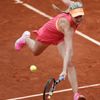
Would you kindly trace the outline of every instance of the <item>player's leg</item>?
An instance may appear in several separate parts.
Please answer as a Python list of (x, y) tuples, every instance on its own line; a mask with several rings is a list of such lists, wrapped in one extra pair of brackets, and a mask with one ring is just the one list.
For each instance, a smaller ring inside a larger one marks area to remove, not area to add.
[(68, 69), (68, 78), (72, 87), (74, 94), (78, 92), (78, 85), (76, 72), (75, 66), (70, 62)]
[(25, 39), (26, 43), (31, 50), (35, 56), (36, 56), (42, 53), (49, 45), (43, 43), (36, 40), (34, 40), (30, 38), (27, 38)]
[(28, 46), (32, 51), (35, 56), (36, 56), (43, 52), (43, 50), (47, 48), (49, 46), (46, 44), (42, 43), (38, 41), (36, 41), (30, 38), (30, 32), (29, 31), (25, 31), (20, 38), (17, 39), (15, 43), (15, 48), (16, 50), (20, 50), (23, 46), (25, 46), (26, 43)]
[[(69, 80), (74, 93), (77, 93), (78, 89), (76, 75), (76, 71), (73, 65), (72, 67), (70, 63), (67, 69), (68, 71), (67, 70), (68, 74), (68, 78)], [(64, 59), (65, 52), (65, 48), (63, 47), (65, 46), (63, 41), (62, 43), (58, 44), (58, 50), (63, 59)]]
[[(70, 63), (67, 69), (68, 71), (67, 70), (68, 74), (68, 78), (72, 88), (74, 95), (74, 100), (86, 100), (84, 96), (79, 94), (78, 91), (78, 85), (76, 71), (75, 67), (70, 61)], [(58, 47), (58, 50), (63, 59), (64, 59), (65, 51), (65, 46), (63, 41), (59, 43), (57, 47)]]
[[(78, 89), (77, 81), (76, 74), (75, 66), (74, 66), (70, 63), (67, 69), (68, 74), (68, 78), (72, 87), (74, 93), (77, 93)], [(64, 59), (65, 51), (65, 47), (64, 42), (62, 42), (58, 44), (58, 48), (59, 52), (63, 59)]]

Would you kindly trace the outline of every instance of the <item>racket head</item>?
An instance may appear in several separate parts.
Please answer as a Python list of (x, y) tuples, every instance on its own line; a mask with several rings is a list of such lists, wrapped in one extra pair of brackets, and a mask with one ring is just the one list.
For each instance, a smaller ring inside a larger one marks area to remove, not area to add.
[(54, 78), (50, 78), (47, 82), (44, 88), (43, 95), (43, 100), (49, 100), (50, 99), (49, 96), (50, 98), (49, 94), (51, 88), (53, 88), (51, 87), (55, 85), (55, 79)]

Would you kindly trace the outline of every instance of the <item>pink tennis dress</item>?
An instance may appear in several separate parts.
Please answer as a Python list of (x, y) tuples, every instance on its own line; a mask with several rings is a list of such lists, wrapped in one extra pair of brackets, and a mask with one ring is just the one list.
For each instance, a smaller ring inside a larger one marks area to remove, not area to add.
[(36, 40), (46, 44), (52, 44), (56, 45), (61, 41), (63, 40), (64, 36), (64, 34), (58, 31), (56, 25), (57, 20), (62, 17), (65, 17), (70, 23), (72, 27), (76, 30), (77, 26), (73, 21), (71, 17), (68, 13), (63, 13), (61, 14), (60, 14), (50, 20), (39, 29), (40, 30), (37, 30), (33, 31), (37, 33), (37, 35)]

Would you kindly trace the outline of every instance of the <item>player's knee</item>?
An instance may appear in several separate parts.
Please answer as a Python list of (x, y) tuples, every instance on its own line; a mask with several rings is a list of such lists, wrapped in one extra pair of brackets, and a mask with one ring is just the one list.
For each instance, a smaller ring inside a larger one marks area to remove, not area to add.
[(35, 56), (39, 56), (41, 53), (42, 52), (33, 51), (33, 55)]
[(40, 55), (40, 53), (34, 52), (33, 51), (33, 55), (36, 56)]
[(68, 63), (69, 68), (70, 67), (74, 67), (71, 61), (70, 63)]

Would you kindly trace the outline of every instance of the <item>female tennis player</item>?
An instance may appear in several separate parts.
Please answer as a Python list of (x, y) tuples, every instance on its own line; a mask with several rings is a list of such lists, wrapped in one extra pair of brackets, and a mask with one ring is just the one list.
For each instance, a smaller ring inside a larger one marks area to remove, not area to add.
[(70, 0), (66, 0), (62, 0), (65, 4), (65, 1), (66, 1), (66, 5), (67, 3), (69, 7), (68, 8), (66, 11), (59, 14), (53, 18), (51, 19), (46, 23), (38, 30), (33, 31), (37, 33), (37, 36), (35, 40), (31, 39), (30, 37), (31, 35), (29, 31), (25, 31), (20, 38), (17, 39), (15, 43), (15, 49), (19, 51), (26, 43), (29, 48), (30, 48), (35, 56), (36, 56), (42, 53), (48, 46), (52, 44), (57, 46), (60, 53), (63, 59), (63, 66), (62, 71), (60, 75), (60, 76), (64, 76), (64, 79), (68, 73), (68, 78), (73, 90), (74, 96), (74, 100), (85, 100), (83, 96), (78, 93), (78, 85), (77, 81), (76, 72), (75, 68), (71, 61), (73, 54), (73, 36), (75, 32), (75, 31), (79, 25), (82, 20), (84, 15), (83, 4), (80, 2), (74, 2)]

